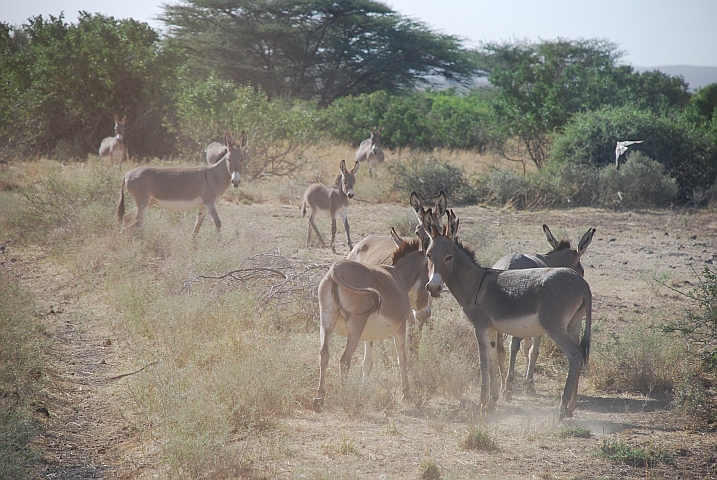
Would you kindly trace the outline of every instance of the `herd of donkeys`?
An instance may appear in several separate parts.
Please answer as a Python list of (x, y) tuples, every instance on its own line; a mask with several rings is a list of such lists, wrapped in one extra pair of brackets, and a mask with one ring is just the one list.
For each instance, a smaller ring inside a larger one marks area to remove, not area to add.
[[(339, 164), (340, 174), (333, 188), (316, 182), (306, 189), (301, 207), (302, 217), (310, 209), (307, 244), (311, 244), (312, 229), (324, 247), (324, 241), (314, 221), (318, 212), (327, 211), (332, 218), (331, 247), (335, 253), (336, 216), (341, 215), (351, 251), (347, 258), (333, 263), (318, 286), (320, 310), (320, 377), (314, 407), (319, 412), (324, 404), (326, 371), (332, 334), (336, 332), (348, 338), (340, 363), (342, 375), (346, 374), (359, 341), (367, 343), (362, 372), (367, 377), (372, 367), (371, 342), (394, 336), (404, 399), (411, 398), (407, 374), (406, 336), (410, 326), (416, 322), (419, 329), (431, 315), (431, 298), (439, 296), (446, 286), (458, 302), (474, 329), (479, 348), (481, 377), (480, 407), (483, 413), (493, 411), (502, 389), (507, 400), (511, 400), (516, 355), (524, 338), (526, 355), (526, 391), (532, 390), (533, 374), (542, 335), (548, 334), (568, 359), (569, 370), (559, 407), (559, 418), (571, 417), (576, 407), (579, 376), (589, 357), (591, 332), (592, 298), (590, 287), (584, 279), (580, 258), (592, 240), (595, 229), (589, 229), (574, 249), (567, 240), (557, 240), (545, 224), (542, 228), (553, 250), (544, 255), (511, 253), (502, 258), (490, 268), (480, 267), (471, 248), (462, 244), (458, 237), (460, 220), (448, 206), (445, 194), (441, 192), (432, 207), (426, 208), (415, 191), (409, 199), (418, 219), (414, 239), (405, 240), (392, 231), (390, 236), (369, 235), (354, 246), (351, 241), (347, 213), (360, 163), (368, 163), (370, 176), (385, 158), (379, 146), (381, 129), (371, 129), (371, 137), (360, 144), (353, 168), (349, 169), (343, 159)], [(148, 209), (153, 205), (172, 212), (183, 212), (199, 208), (193, 232), (198, 231), (206, 214), (210, 214), (219, 232), (221, 224), (215, 205), (230, 184), (236, 187), (240, 184), (247, 134), (243, 131), (238, 142), (226, 132), (222, 143), (214, 142), (207, 149), (207, 165), (179, 167), (140, 166), (127, 172), (122, 180), (116, 218), (126, 226), (140, 227)], [(102, 141), (100, 155), (113, 161), (125, 157), (123, 138), (126, 119), (115, 118), (115, 136)], [(509, 365), (506, 373), (504, 335), (512, 336)], [(124, 189), (133, 197), (135, 209), (125, 214)]]

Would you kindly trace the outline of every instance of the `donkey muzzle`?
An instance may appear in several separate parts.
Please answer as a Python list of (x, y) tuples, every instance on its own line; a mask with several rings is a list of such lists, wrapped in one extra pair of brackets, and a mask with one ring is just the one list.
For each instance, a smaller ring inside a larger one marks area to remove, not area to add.
[(234, 187), (238, 187), (241, 181), (241, 177), (239, 173), (237, 172), (233, 172), (231, 176), (231, 182)]
[(426, 288), (432, 297), (438, 297), (443, 289), (443, 282), (441, 276), (438, 274), (433, 274), (430, 279), (428, 283), (426, 284)]

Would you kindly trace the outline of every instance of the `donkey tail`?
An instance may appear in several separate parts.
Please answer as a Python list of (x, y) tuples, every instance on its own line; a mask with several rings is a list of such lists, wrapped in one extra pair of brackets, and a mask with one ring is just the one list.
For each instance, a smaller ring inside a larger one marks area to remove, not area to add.
[(122, 179), (120, 193), (120, 197), (117, 208), (116, 213), (118, 223), (122, 223), (124, 218), (125, 212), (124, 198), (125, 178)]
[(302, 204), (301, 210), (302, 214), (302, 218), (305, 217), (307, 204), (306, 198), (304, 198)]
[(582, 352), (584, 365), (588, 364), (590, 350), (591, 338), (592, 307), (592, 296), (590, 292), (584, 297), (584, 304), (586, 321), (584, 334), (580, 344), (580, 348)]

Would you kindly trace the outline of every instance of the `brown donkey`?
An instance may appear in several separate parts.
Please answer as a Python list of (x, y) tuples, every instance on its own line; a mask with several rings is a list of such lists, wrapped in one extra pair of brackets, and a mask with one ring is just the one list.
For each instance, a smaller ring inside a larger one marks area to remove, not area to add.
[[(544, 224), (542, 228), (548, 241), (554, 250), (544, 255), (540, 254), (533, 254), (511, 253), (498, 260), (492, 268), (501, 270), (535, 268), (556, 267), (566, 267), (572, 269), (584, 277), (584, 269), (580, 260), (592, 240), (596, 230), (592, 228), (587, 231), (580, 240), (577, 249), (572, 249), (569, 240), (557, 240), (553, 235), (548, 226)], [(501, 381), (504, 385), (504, 396), (506, 400), (511, 401), (513, 394), (513, 390), (515, 363), (522, 339), (517, 337), (512, 337), (510, 351), (510, 360), (506, 379), (505, 364), (505, 350), (502, 339), (503, 335), (500, 335), (497, 352), (499, 365), (501, 372)], [(525, 338), (526, 371), (525, 376), (525, 391), (529, 393), (535, 393), (533, 380), (535, 366), (539, 353), (539, 348), (542, 337)]]
[(347, 170), (345, 159), (340, 162), (340, 175), (334, 188), (318, 183), (310, 185), (305, 191), (301, 209), (303, 218), (306, 213), (307, 206), (311, 207), (306, 245), (310, 246), (312, 227), (324, 248), (325, 243), (314, 221), (319, 211), (328, 211), (332, 219), (331, 240), (331, 249), (335, 254), (335, 238), (337, 229), (336, 222), (336, 213), (340, 214), (345, 227), (349, 249), (353, 248), (347, 214), (348, 200), (354, 196), (355, 175), (359, 168), (358, 160), (351, 171)]
[(108, 158), (111, 166), (117, 159), (120, 166), (126, 154), (126, 149), (124, 143), (125, 130), (127, 119), (126, 114), (120, 122), (118, 115), (115, 115), (114, 120), (115, 125), (114, 129), (115, 133), (115, 137), (107, 137), (102, 140), (99, 150), (99, 156), (106, 161)]
[[(441, 229), (434, 223), (430, 209), (424, 216), (424, 227), (431, 238), (430, 245), (426, 253), (430, 279), (426, 286), (432, 296), (438, 297), (446, 285), (462, 308), (463, 313), (472, 324), (479, 347), (481, 378), (480, 408), (482, 413), (493, 410), (499, 394), (499, 377), (497, 373), (497, 334), (501, 332), (522, 338), (535, 337), (547, 333), (568, 359), (569, 369), (559, 408), (560, 419), (571, 416), (577, 404), (578, 384), (582, 367), (588, 360), (591, 340), (592, 298), (589, 285), (576, 271), (566, 268), (542, 268), (511, 270), (495, 270), (481, 267), (475, 259), (474, 253), (457, 240), (459, 221), (452, 211), (448, 210), (448, 226)], [(585, 334), (579, 340), (583, 316), (585, 316)]]
[(393, 336), (397, 352), (404, 400), (409, 400), (410, 394), (407, 373), (405, 348), (406, 320), (411, 313), (408, 289), (424, 276), (427, 268), (425, 251), (420, 249), (418, 239), (405, 243), (394, 252), (392, 266), (365, 264), (348, 260), (341, 260), (333, 264), (320, 283), (318, 290), (320, 313), (320, 376), (317, 396), (314, 400), (314, 409), (319, 412), (324, 402), (326, 372), (329, 360), (329, 349), (333, 331), (347, 337), (346, 347), (340, 361), (342, 376), (347, 374), (351, 364), (351, 359), (360, 341), (374, 341)]

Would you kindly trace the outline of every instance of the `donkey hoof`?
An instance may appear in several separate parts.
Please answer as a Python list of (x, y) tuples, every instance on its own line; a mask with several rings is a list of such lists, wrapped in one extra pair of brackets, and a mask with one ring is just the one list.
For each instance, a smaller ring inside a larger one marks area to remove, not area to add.
[(324, 405), (324, 398), (322, 397), (318, 397), (313, 399), (313, 408), (316, 413), (321, 413), (322, 410)]

